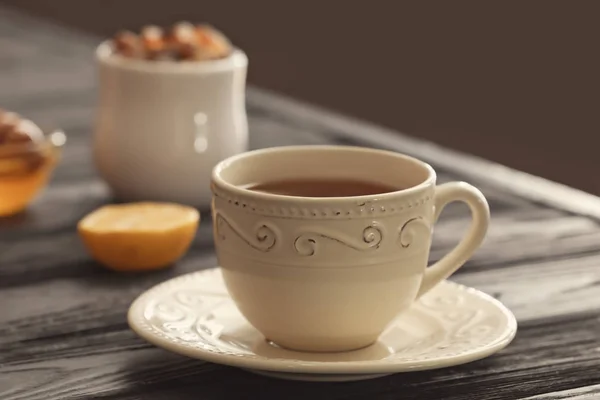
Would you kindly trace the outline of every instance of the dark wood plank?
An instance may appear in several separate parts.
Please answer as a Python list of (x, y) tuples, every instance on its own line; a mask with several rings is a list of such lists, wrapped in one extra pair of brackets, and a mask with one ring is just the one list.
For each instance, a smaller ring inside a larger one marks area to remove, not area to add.
[(591, 385), (589, 386), (583, 387), (576, 389), (561, 391), (557, 392), (549, 393), (528, 397), (524, 400), (560, 400), (564, 399), (581, 400), (588, 400), (593, 399), (600, 398), (600, 385)]
[[(420, 399), (517, 399), (544, 393), (562, 391), (595, 384), (600, 378), (600, 370), (593, 368), (599, 362), (600, 352), (589, 352), (589, 347), (595, 343), (600, 321), (597, 315), (584, 314), (561, 319), (525, 324), (526, 330), (504, 351), (495, 357), (467, 365), (440, 370), (389, 376), (377, 380), (342, 384), (293, 382), (281, 381), (255, 376), (249, 373), (175, 356), (154, 348), (136, 347), (131, 333), (113, 334), (99, 333), (84, 340), (66, 356), (44, 360), (35, 359), (26, 365), (11, 365), (4, 369), (4, 374), (14, 381), (11, 395), (5, 399), (82, 398), (94, 396), (107, 396), (114, 399), (133, 398), (148, 399), (239, 398), (239, 393), (248, 394), (249, 398), (278, 398), (297, 399), (312, 398), (335, 399), (387, 398)], [(566, 339), (557, 332), (548, 333), (558, 322), (574, 332)], [(541, 335), (548, 336), (547, 341), (537, 340)], [(103, 348), (97, 349), (95, 343)]]
[[(22, 112), (45, 126), (64, 128), (70, 137), (52, 184), (26, 213), (0, 220), (0, 296), (4, 300), (0, 306), (0, 399), (193, 399), (239, 398), (238, 390), (250, 398), (382, 399), (545, 399), (590, 398), (600, 394), (600, 354), (596, 335), (600, 330), (600, 226), (600, 199), (478, 159), (451, 152), (434, 145), (251, 88), (248, 99), (252, 148), (307, 143), (334, 143), (380, 147), (405, 152), (429, 161), (437, 169), (440, 182), (462, 179), (476, 183), (490, 200), (493, 223), (484, 246), (452, 279), (490, 293), (508, 305), (519, 319), (519, 333), (514, 343), (494, 357), (460, 367), (392, 376), (370, 381), (341, 384), (317, 384), (272, 380), (234, 369), (188, 359), (156, 349), (135, 336), (127, 327), (125, 316), (129, 304), (140, 292), (165, 279), (215, 265), (210, 216), (205, 214), (189, 254), (169, 270), (133, 275), (114, 274), (97, 266), (84, 250), (75, 231), (75, 224), (85, 213), (113, 199), (104, 184), (98, 179), (91, 162), (90, 142), (95, 94), (93, 47), (98, 40), (0, 8), (0, 105)], [(466, 207), (454, 205), (447, 208), (436, 227), (431, 255), (433, 261), (449, 251), (468, 222)]]

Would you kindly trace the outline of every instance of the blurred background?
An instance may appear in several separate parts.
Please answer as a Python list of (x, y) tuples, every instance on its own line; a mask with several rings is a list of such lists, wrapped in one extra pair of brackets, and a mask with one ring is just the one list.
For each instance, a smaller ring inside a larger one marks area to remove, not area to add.
[(600, 80), (599, 75), (600, 1), (385, 1), (330, 1), (226, 0), (209, 1), (193, 0), (146, 1), (140, 0), (0, 0), (4, 4), (101, 36), (108, 36), (123, 28), (135, 30), (148, 23), (166, 25), (179, 21), (208, 22), (220, 29), (249, 54), (250, 62), (249, 83), (435, 142), (600, 195), (600, 160), (598, 153), (600, 142)]

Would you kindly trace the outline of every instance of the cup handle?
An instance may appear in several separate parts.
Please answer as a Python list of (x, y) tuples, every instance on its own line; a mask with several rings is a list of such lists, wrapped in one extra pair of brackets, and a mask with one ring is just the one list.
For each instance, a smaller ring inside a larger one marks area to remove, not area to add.
[(464, 264), (481, 245), (488, 229), (490, 218), (489, 206), (483, 194), (475, 187), (464, 182), (451, 182), (437, 186), (435, 190), (434, 223), (436, 222), (445, 206), (451, 202), (461, 201), (467, 204), (471, 212), (472, 220), (466, 234), (455, 248), (437, 262), (426, 269), (417, 297), (422, 296), (440, 282), (448, 277)]

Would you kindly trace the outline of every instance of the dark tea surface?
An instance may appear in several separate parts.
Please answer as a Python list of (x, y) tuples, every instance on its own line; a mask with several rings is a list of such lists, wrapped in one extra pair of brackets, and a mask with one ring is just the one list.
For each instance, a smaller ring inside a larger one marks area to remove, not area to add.
[(369, 195), (387, 193), (399, 190), (399, 188), (379, 183), (359, 180), (331, 179), (291, 179), (289, 180), (272, 181), (248, 185), (244, 187), (249, 190), (280, 195), (308, 197), (343, 197)]

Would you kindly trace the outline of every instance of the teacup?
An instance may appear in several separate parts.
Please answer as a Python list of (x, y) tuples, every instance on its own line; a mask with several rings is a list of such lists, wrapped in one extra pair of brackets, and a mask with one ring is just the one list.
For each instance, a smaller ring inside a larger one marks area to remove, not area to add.
[[(345, 146), (289, 146), (252, 151), (228, 158), (215, 167), (212, 175), (214, 238), (219, 262), (228, 291), (243, 316), (272, 343), (292, 350), (325, 352), (354, 350), (372, 344), (398, 314), (410, 307), (413, 302), (463, 265), (483, 241), (489, 222), (489, 206), (479, 190), (463, 181), (436, 185), (436, 174), (430, 165), (411, 157), (389, 151)], [(400, 189), (392, 192), (344, 197), (305, 197), (275, 194), (248, 189), (248, 185), (265, 182), (290, 181), (299, 179), (356, 180), (381, 184)], [(466, 202), (472, 214), (472, 221), (466, 235), (452, 251), (438, 262), (427, 267), (433, 227), (445, 205), (454, 201)]]

